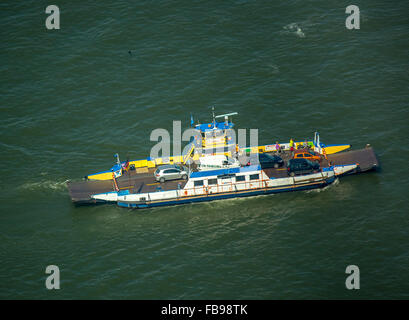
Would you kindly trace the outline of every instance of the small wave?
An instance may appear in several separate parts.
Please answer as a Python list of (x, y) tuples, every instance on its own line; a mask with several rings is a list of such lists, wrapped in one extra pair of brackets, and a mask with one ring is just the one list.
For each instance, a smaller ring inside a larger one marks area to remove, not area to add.
[(279, 66), (274, 64), (269, 64), (268, 66), (270, 69), (271, 74), (277, 74), (281, 71), (279, 71)]
[(284, 31), (285, 29), (284, 33), (291, 33), (296, 35), (301, 38), (305, 38), (305, 34), (301, 28), (297, 23), (291, 23), (283, 27)]

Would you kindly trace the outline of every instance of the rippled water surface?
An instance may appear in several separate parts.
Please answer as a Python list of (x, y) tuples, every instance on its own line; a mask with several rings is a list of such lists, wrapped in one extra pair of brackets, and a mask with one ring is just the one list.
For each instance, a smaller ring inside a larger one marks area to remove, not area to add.
[[(0, 5), (1, 34), (0, 203), (0, 298), (45, 299), (200, 299), (409, 298), (409, 278), (408, 161), (409, 79), (408, 4), (404, 1), (358, 1), (361, 12), (361, 30), (345, 29), (346, 1), (71, 1), (61, 4), (61, 30), (45, 29), (45, 1), (25, 1), (3, 1)], [(311, 137), (316, 129), (325, 143), (350, 143), (357, 149), (369, 142), (375, 149), (382, 166), (381, 171), (344, 178), (324, 190), (273, 195), (156, 209), (134, 211), (110, 206), (73, 207), (65, 183), (111, 167), (114, 153), (134, 159), (145, 158), (154, 144), (149, 139), (150, 132), (157, 127), (172, 130), (172, 120), (181, 120), (184, 127), (188, 127), (191, 113), (202, 122), (209, 120), (211, 104), (218, 113), (237, 111), (236, 128), (258, 128), (260, 144)], [(345, 267), (358, 264), (361, 272), (361, 289), (352, 292), (345, 289)], [(45, 267), (52, 264), (59, 265), (61, 274), (61, 290), (45, 290)]]

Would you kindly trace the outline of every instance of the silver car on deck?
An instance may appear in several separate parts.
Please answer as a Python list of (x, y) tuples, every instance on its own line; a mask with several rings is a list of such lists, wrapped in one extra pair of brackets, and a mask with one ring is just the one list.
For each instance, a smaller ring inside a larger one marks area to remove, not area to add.
[(174, 164), (172, 165), (164, 165), (160, 166), (155, 170), (154, 174), (155, 180), (162, 183), (169, 180), (182, 179), (187, 180), (189, 175), (188, 170), (186, 167), (179, 165)]

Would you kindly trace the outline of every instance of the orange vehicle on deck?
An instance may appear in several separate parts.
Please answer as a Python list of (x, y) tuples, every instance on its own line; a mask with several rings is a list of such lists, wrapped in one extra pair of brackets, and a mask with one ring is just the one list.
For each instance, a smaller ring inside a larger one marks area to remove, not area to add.
[(296, 150), (295, 149), (293, 158), (296, 159), (302, 158), (307, 159), (311, 161), (316, 161), (320, 162), (322, 158), (320, 154), (316, 153), (313, 151), (305, 149), (300, 149), (302, 150)]

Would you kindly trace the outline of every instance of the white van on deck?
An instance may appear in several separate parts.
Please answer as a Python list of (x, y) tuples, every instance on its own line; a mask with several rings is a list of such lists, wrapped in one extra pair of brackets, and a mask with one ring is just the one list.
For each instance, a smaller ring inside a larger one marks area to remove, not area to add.
[(199, 171), (212, 170), (222, 169), (229, 168), (233, 168), (240, 167), (240, 162), (237, 160), (224, 155), (217, 155), (213, 156), (206, 156), (199, 158), (199, 162), (197, 166)]

